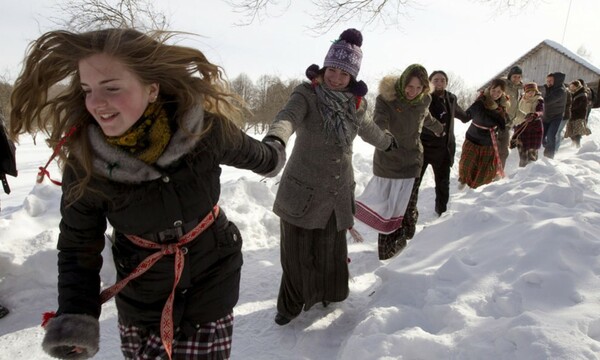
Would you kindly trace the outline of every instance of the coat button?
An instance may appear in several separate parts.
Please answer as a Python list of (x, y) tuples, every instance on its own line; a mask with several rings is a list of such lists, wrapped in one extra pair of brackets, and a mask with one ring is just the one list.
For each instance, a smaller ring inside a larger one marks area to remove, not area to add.
[(181, 247), (180, 250), (182, 251), (183, 255), (184, 255), (188, 254), (188, 248), (186, 247)]
[(233, 234), (233, 240), (236, 241), (238, 240), (237, 234)]
[(163, 178), (162, 176), (162, 180), (164, 183), (168, 183), (170, 182), (170, 178), (168, 176), (164, 176)]
[(336, 163), (340, 163), (341, 161), (341, 159), (336, 159), (335, 161)]
[(174, 222), (173, 225), (175, 227), (179, 227), (184, 223), (180, 220), (178, 220)]
[(336, 180), (340, 178), (339, 174), (338, 176), (337, 174), (335, 177)]

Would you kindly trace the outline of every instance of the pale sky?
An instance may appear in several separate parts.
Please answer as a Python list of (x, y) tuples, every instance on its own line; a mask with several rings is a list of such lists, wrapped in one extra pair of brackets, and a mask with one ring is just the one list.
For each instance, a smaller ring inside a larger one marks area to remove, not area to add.
[[(387, 74), (400, 72), (410, 63), (421, 63), (430, 71), (441, 69), (461, 77), (467, 85), (477, 86), (483, 83), (545, 39), (554, 40), (575, 53), (582, 46), (591, 54), (590, 62), (600, 68), (600, 21), (600, 0), (538, 0), (534, 6), (497, 14), (490, 5), (485, 6), (474, 0), (420, 0), (419, 8), (407, 8), (408, 17), (401, 18), (401, 28), (361, 24), (357, 21), (338, 25), (325, 35), (317, 36), (306, 30), (315, 24), (306, 10), (311, 6), (311, 1), (294, 1), (286, 10), (282, 7), (272, 9), (278, 16), (272, 16), (250, 26), (241, 27), (234, 24), (244, 18), (223, 1), (171, 0), (155, 0), (155, 9), (164, 11), (170, 22), (172, 30), (192, 32), (203, 36), (188, 36), (182, 43), (202, 49), (211, 61), (223, 67), (229, 78), (233, 78), (243, 71), (255, 80), (262, 74), (277, 75), (284, 79), (303, 78), (305, 69), (312, 63), (321, 64), (330, 44), (345, 28), (354, 27), (363, 31), (363, 62), (358, 78), (366, 81), (371, 90), (376, 90), (379, 80)], [(0, 56), (0, 76), (12, 83), (18, 74), (27, 44), (44, 32), (56, 28), (47, 18), (60, 16), (53, 6), (57, 1), (45, 0), (3, 1), (0, 17), (0, 33), (4, 34)]]

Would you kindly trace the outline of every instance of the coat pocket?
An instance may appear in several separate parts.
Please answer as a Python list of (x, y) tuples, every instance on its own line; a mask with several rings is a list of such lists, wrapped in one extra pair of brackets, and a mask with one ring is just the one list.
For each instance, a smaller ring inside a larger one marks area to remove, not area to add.
[(289, 175), (287, 175), (282, 178), (279, 190), (276, 197), (275, 204), (280, 210), (292, 217), (300, 217), (306, 214), (313, 200), (315, 189), (296, 178)]
[(218, 234), (218, 240), (217, 238), (219, 248), (241, 248), (242, 244), (242, 237), (240, 232), (237, 226), (233, 222), (229, 221), (224, 227)]

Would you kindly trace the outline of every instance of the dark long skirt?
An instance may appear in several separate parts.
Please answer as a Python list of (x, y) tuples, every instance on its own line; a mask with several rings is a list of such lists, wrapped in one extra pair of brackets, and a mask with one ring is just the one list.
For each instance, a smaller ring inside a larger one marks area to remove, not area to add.
[(306, 311), (315, 304), (322, 302), (337, 302), (345, 300), (349, 293), (349, 285), (348, 256), (346, 236), (346, 230), (337, 231), (335, 216), (331, 215), (325, 229), (306, 229), (298, 227), (281, 220), (281, 238), (280, 253), (283, 272), (282, 276), (277, 304), (277, 311), (287, 318), (291, 319), (297, 316), (303, 309)]
[(485, 184), (491, 183), (495, 177), (497, 172), (497, 168), (495, 158), (495, 154), (493, 146), (486, 146), (475, 144), (467, 139), (465, 139), (463, 144), (461, 156), (459, 164), (459, 182), (465, 184), (472, 188), (476, 188)]

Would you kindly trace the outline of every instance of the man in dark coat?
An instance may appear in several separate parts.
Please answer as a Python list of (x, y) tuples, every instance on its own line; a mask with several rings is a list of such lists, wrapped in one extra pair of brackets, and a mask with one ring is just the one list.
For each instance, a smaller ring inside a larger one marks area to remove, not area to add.
[(544, 157), (553, 158), (556, 151), (556, 137), (560, 124), (564, 117), (565, 113), (567, 98), (567, 91), (564, 85), (565, 74), (561, 72), (556, 72), (547, 75), (544, 87), (544, 100), (545, 106), (543, 118), (544, 132)]
[(436, 136), (433, 132), (424, 127), (420, 137), (424, 152), (424, 158), (421, 170), (420, 177), (414, 180), (419, 183), (414, 185), (418, 187), (428, 166), (431, 165), (434, 173), (436, 197), (435, 202), (435, 211), (439, 216), (447, 210), (447, 205), (449, 197), (450, 174), (450, 170), (454, 162), (456, 144), (454, 132), (454, 118), (456, 117), (465, 123), (470, 120), (464, 110), (458, 105), (456, 96), (450, 92), (446, 91), (448, 80), (447, 74), (444, 71), (438, 70), (432, 72), (429, 78), (433, 85), (432, 101), (429, 107), (430, 114), (444, 126), (444, 135), (440, 137)]

